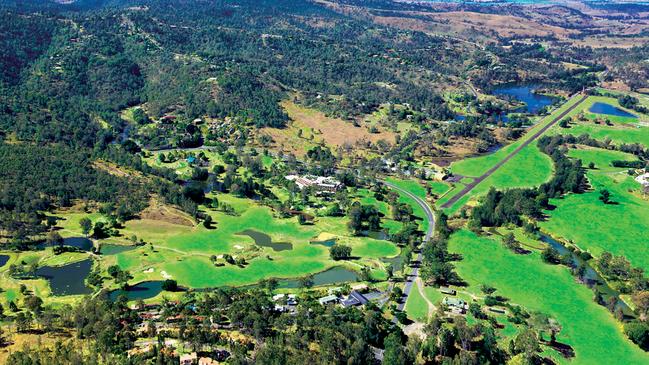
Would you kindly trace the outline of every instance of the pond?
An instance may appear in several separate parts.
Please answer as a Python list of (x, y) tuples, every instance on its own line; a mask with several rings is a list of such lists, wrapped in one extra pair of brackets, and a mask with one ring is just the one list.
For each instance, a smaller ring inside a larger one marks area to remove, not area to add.
[(637, 118), (637, 116), (619, 108), (609, 104), (600, 102), (596, 102), (589, 108), (589, 112), (597, 114), (601, 114), (622, 117), (633, 118)]
[[(353, 271), (340, 266), (338, 266), (316, 274), (313, 277), (314, 286), (319, 286), (339, 284), (350, 282), (354, 282), (359, 280), (357, 273)], [(300, 288), (300, 279), (285, 279), (283, 280), (279, 280), (279, 288)]]
[(85, 285), (85, 278), (89, 275), (93, 263), (90, 258), (85, 260), (62, 266), (55, 267), (49, 266), (45, 266), (38, 269), (35, 274), (48, 280), (53, 295), (57, 296), (72, 295), (90, 294), (93, 290)]
[(136, 248), (138, 246), (132, 245), (124, 245), (110, 244), (106, 244), (102, 243), (100, 247), (100, 253), (103, 255), (114, 255), (127, 251), (131, 250)]
[(597, 271), (593, 269), (589, 262), (584, 260), (584, 259), (574, 252), (569, 250), (559, 242), (552, 238), (546, 235), (541, 235), (541, 241), (547, 243), (562, 255), (570, 255), (573, 269), (583, 265), (585, 269), (583, 277), (586, 285), (590, 287), (596, 287), (602, 295), (605, 302), (609, 300), (609, 298), (614, 297), (616, 298), (616, 308), (620, 308), (626, 316), (633, 316), (632, 310), (619, 297), (620, 293), (610, 287)]
[(256, 246), (269, 247), (275, 251), (279, 251), (292, 250), (293, 248), (292, 243), (286, 242), (273, 242), (270, 236), (264, 233), (249, 229), (241, 232), (237, 233), (237, 235), (243, 235), (251, 237), (255, 242)]
[(129, 301), (134, 300), (146, 299), (154, 297), (159, 294), (162, 290), (162, 281), (145, 281), (129, 287), (127, 291), (121, 290), (115, 290), (109, 293), (109, 300), (115, 301), (121, 294), (127, 297)]
[(400, 271), (402, 267), (404, 259), (402, 255), (396, 255), (398, 256), (390, 257), (386, 257), (379, 259), (383, 262), (392, 265), (394, 271)]
[(336, 244), (337, 240), (336, 238), (334, 238), (330, 239), (321, 241), (312, 241), (310, 242), (311, 244), (320, 245), (327, 247), (331, 247)]
[(68, 237), (70, 238), (65, 238), (63, 244), (65, 246), (69, 246), (77, 248), (84, 251), (91, 251), (93, 248), (93, 243), (90, 239), (83, 237)]
[(9, 255), (0, 255), (0, 267), (4, 266), (8, 261), (10, 257)]
[(527, 104), (516, 110), (531, 114), (536, 114), (545, 107), (552, 105), (555, 100), (555, 98), (545, 95), (535, 93), (536, 89), (538, 89), (538, 85), (530, 84), (507, 84), (493, 88), (493, 94), (497, 96), (503, 97), (506, 99), (511, 98)]

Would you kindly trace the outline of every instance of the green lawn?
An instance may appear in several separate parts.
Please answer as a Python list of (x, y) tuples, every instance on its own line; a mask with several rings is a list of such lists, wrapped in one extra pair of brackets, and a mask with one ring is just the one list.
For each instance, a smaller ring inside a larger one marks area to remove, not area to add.
[(543, 312), (557, 319), (563, 328), (557, 340), (570, 344), (575, 349), (576, 357), (569, 361), (558, 359), (560, 363), (581, 364), (640, 364), (649, 362), (649, 356), (629, 341), (622, 332), (621, 326), (604, 307), (599, 306), (592, 301), (592, 293), (587, 287), (577, 284), (565, 267), (549, 265), (542, 262), (540, 256), (537, 252), (527, 255), (517, 255), (508, 250), (499, 242), (486, 238), (478, 237), (469, 231), (459, 231), (451, 237), (449, 251), (463, 254), (463, 260), (456, 263), (457, 272), (469, 285), (467, 289), (479, 295), (479, 284), (487, 283), (497, 288), (497, 293), (509, 298), (512, 302), (522, 305), (530, 310)]
[[(561, 199), (552, 199), (551, 204), (556, 205), (556, 209), (549, 211), (549, 220), (540, 223), (541, 229), (574, 242), (578, 246), (597, 255), (606, 250), (618, 255), (623, 254), (635, 265), (649, 271), (649, 253), (646, 246), (649, 241), (649, 205), (639, 192), (640, 186), (624, 169), (610, 167), (610, 161), (617, 159), (634, 160), (634, 156), (618, 152), (598, 149), (570, 150), (570, 156), (582, 159), (585, 166), (591, 161), (595, 163), (597, 170), (587, 170), (587, 176), (594, 189), (582, 194), (570, 194)], [(599, 189), (606, 189), (611, 191), (613, 204), (603, 204), (599, 199)]]
[[(406, 180), (392, 178), (388, 178), (387, 181), (401, 188), (426, 201), (426, 189), (415, 180), (410, 179)], [(424, 211), (414, 199), (409, 196), (402, 194), (398, 191), (395, 191), (400, 194), (399, 202), (409, 204), (413, 209), (413, 214), (420, 219), (420, 226), (422, 230), (427, 231), (429, 222), (424, 219), (426, 216)]]
[(413, 285), (410, 294), (406, 303), (405, 310), (408, 318), (414, 321), (426, 322), (429, 314), (428, 311), (428, 305), (424, 298), (421, 295), (417, 287), (417, 283), (413, 283)]

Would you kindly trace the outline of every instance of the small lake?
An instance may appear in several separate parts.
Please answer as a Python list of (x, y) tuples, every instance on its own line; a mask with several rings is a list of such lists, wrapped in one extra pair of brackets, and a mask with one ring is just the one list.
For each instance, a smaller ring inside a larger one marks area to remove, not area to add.
[(552, 105), (555, 100), (553, 97), (535, 93), (535, 90), (538, 89), (538, 85), (528, 84), (519, 85), (517, 84), (509, 84), (503, 85), (494, 88), (492, 93), (497, 96), (502, 97), (506, 99), (511, 98), (525, 103), (526, 105), (516, 110), (531, 114), (536, 114), (545, 107)]
[(8, 261), (10, 257), (9, 255), (0, 255), (0, 267), (4, 266)]
[(337, 240), (336, 238), (334, 238), (330, 239), (321, 241), (310, 241), (310, 244), (319, 245), (321, 245), (327, 247), (331, 247), (336, 244)]
[[(340, 266), (338, 266), (316, 274), (313, 277), (314, 286), (319, 286), (339, 284), (350, 282), (354, 282), (359, 280), (357, 273), (353, 271)], [(279, 288), (300, 288), (300, 279), (285, 279), (283, 280), (279, 280)]]
[(600, 102), (596, 102), (589, 108), (589, 112), (597, 114), (601, 114), (622, 117), (633, 118), (637, 118), (637, 116), (619, 108), (609, 104)]
[(115, 301), (121, 294), (127, 297), (129, 301), (134, 300), (146, 299), (154, 297), (159, 294), (162, 290), (162, 281), (145, 281), (129, 287), (127, 291), (121, 290), (115, 290), (109, 293), (109, 300)]
[[(92, 251), (93, 247), (93, 243), (90, 239), (83, 237), (69, 237), (63, 239), (62, 245), (76, 248), (83, 251)], [(47, 242), (42, 242), (36, 246), (41, 249), (48, 247)]]
[(275, 251), (279, 251), (292, 250), (293, 248), (292, 243), (286, 242), (273, 242), (270, 236), (264, 233), (249, 229), (241, 232), (237, 233), (237, 235), (243, 235), (251, 237), (255, 242), (256, 246), (269, 247)]
[(65, 238), (63, 244), (65, 246), (69, 246), (77, 248), (84, 251), (91, 251), (93, 248), (93, 243), (90, 239), (83, 237), (71, 237), (69, 238)]
[(85, 285), (85, 279), (90, 273), (93, 263), (90, 258), (85, 260), (62, 266), (55, 267), (47, 266), (39, 268), (35, 274), (48, 280), (53, 295), (59, 296), (68, 295), (75, 295), (88, 294), (92, 293), (92, 289)]

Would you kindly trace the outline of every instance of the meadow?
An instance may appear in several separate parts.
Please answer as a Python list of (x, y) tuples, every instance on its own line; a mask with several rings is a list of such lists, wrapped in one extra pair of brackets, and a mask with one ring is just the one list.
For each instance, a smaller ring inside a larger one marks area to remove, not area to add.
[(558, 341), (569, 344), (574, 348), (576, 356), (571, 360), (564, 359), (555, 354), (555, 359), (562, 363), (579, 364), (612, 363), (638, 364), (649, 362), (649, 356), (629, 341), (624, 335), (620, 325), (606, 309), (593, 302), (592, 293), (588, 288), (576, 283), (567, 268), (543, 263), (538, 252), (534, 252), (528, 255), (518, 255), (505, 248), (501, 242), (488, 238), (477, 236), (471, 232), (463, 230), (454, 234), (450, 240), (449, 251), (463, 255), (462, 261), (456, 262), (456, 271), (468, 284), (467, 290), (479, 295), (481, 284), (485, 283), (497, 287), (497, 294), (507, 297), (514, 303), (519, 304), (531, 311), (540, 311), (558, 320), (563, 329), (557, 336)]
[[(648, 226), (649, 218), (649, 206), (646, 198), (642, 196), (640, 184), (635, 181), (633, 177), (627, 174), (627, 169), (611, 167), (611, 160), (637, 160), (634, 156), (620, 152), (590, 148), (570, 149), (569, 156), (581, 159), (585, 167), (592, 161), (597, 169), (588, 169), (586, 173), (592, 189), (582, 194), (570, 194), (560, 199), (552, 199), (551, 204), (557, 207), (547, 212), (549, 219), (539, 224), (542, 229), (554, 235), (570, 241), (597, 256), (603, 251), (608, 251), (618, 255), (624, 255), (635, 265), (649, 270), (649, 256), (646, 249), (646, 244), (649, 240)], [(611, 194), (612, 204), (604, 204), (599, 199), (600, 189), (607, 189)]]

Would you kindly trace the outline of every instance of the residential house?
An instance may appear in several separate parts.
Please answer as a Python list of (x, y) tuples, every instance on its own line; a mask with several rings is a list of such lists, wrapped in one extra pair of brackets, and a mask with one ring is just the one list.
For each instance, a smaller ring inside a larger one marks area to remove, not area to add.
[(468, 309), (468, 304), (463, 300), (458, 298), (444, 297), (442, 303), (448, 307), (450, 312), (456, 314), (465, 314)]
[(360, 306), (367, 304), (369, 301), (364, 295), (359, 292), (355, 290), (353, 290), (346, 299), (345, 299), (340, 303), (345, 307), (357, 306), (362, 305)]
[(339, 299), (337, 295), (332, 294), (318, 299), (319, 303), (322, 305), (334, 304), (338, 302)]

